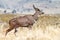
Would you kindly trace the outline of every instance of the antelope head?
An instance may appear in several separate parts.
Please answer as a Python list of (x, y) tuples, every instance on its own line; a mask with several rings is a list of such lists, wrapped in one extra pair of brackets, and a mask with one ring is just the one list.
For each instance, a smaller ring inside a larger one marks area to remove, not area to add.
[(43, 14), (45, 13), (40, 10), (41, 9), (36, 8), (33, 4), (34, 11), (35, 9), (35, 14), (33, 15), (35, 20), (37, 20), (39, 15)]
[(37, 14), (44, 14), (41, 10), (35, 7), (35, 5), (33, 5), (33, 7), (36, 13), (37, 12), (41, 12), (39, 13)]

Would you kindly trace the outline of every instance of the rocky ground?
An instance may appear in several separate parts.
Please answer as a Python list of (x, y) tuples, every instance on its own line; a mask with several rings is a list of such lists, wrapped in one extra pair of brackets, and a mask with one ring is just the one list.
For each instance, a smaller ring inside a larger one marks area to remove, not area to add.
[(47, 14), (41, 15), (38, 20), (37, 23), (36, 21), (34, 25), (33, 25), (31, 30), (30, 30), (27, 28), (20, 28), (22, 27), (16, 29), (19, 31), (17, 32), (15, 36), (14, 34), (14, 29), (10, 32), (6, 35), (8, 36), (5, 36), (5, 33), (9, 26), (8, 24), (9, 20), (13, 18), (14, 17), (18, 17), (15, 15), (9, 14), (5, 15), (7, 14), (0, 14), (0, 40), (60, 40), (60, 14), (53, 15), (51, 14), (52, 15), (48, 14), (50, 15)]

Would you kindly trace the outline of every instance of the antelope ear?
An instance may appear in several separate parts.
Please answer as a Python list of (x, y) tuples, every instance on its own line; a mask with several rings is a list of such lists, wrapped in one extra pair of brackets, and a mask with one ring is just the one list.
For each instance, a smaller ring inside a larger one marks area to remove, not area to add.
[(33, 5), (33, 8), (36, 9), (35, 5)]
[(33, 7), (35, 10), (36, 11), (40, 11), (40, 9), (36, 8), (34, 4)]

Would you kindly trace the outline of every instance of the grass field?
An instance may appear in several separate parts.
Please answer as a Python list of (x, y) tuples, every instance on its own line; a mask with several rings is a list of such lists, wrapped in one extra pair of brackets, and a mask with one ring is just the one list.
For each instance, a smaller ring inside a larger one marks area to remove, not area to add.
[(15, 37), (14, 33), (14, 29), (10, 32), (6, 35), (8, 36), (5, 36), (5, 29), (6, 31), (9, 26), (8, 24), (9, 20), (15, 17), (19, 16), (21, 15), (16, 14), (18, 15), (8, 14), (0, 14), (0, 40), (60, 40), (60, 14), (52, 15), (53, 14), (49, 15), (51, 14), (45, 14), (40, 16), (38, 20), (36, 21), (32, 27), (32, 29), (30, 30), (27, 28), (20, 28), (22, 27), (16, 29), (19, 31), (17, 32)]

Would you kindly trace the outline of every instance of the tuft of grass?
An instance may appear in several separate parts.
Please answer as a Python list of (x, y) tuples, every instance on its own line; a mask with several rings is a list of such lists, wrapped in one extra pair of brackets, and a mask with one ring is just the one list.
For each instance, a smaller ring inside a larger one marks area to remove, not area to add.
[(11, 14), (0, 14), (0, 17), (3, 22), (10, 22), (8, 21), (16, 16), (17, 15)]
[[(37, 21), (36, 21), (32, 27), (32, 29), (30, 31), (29, 29), (25, 27), (21, 28), (18, 28), (18, 32), (16, 34), (17, 36), (14, 35), (14, 30), (13, 32), (14, 28), (11, 32), (10, 31), (6, 37), (3, 37), (6, 35), (3, 35), (4, 33), (0, 31), (0, 40), (4, 40), (4, 39), (8, 40), (59, 40), (60, 38), (60, 27), (59, 29), (60, 25), (60, 17), (58, 15), (52, 16), (54, 15), (41, 15)], [(12, 14), (0, 14), (0, 20), (4, 21), (3, 22), (7, 22), (11, 19), (15, 17), (21, 16), (17, 14), (18, 15)], [(0, 25), (0, 29), (4, 30), (5, 31), (5, 29), (3, 29), (3, 27), (7, 28), (4, 26), (7, 26), (3, 24), (5, 23), (2, 23), (2, 25)], [(2, 28), (1, 29), (1, 27), (2, 27)], [(3, 39), (2, 39), (2, 38), (3, 38)]]

